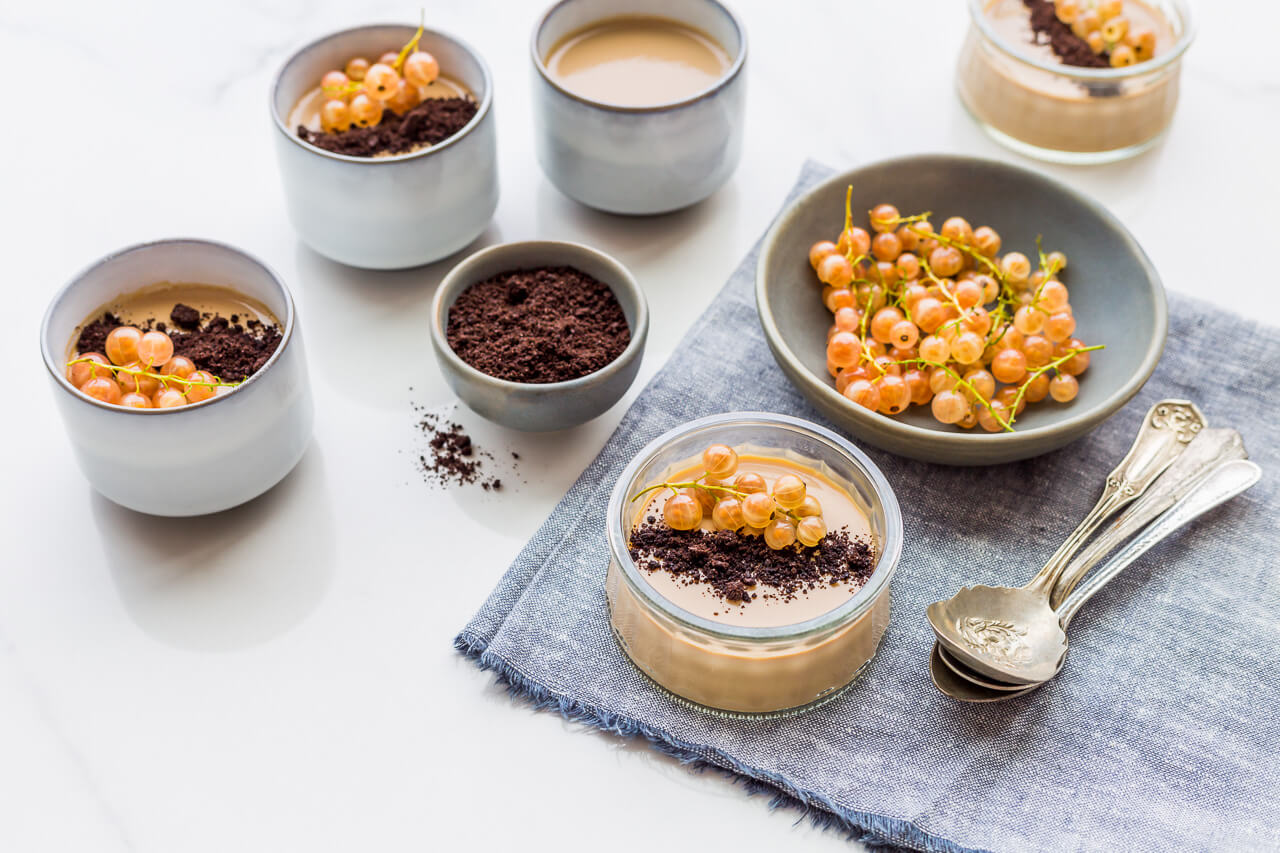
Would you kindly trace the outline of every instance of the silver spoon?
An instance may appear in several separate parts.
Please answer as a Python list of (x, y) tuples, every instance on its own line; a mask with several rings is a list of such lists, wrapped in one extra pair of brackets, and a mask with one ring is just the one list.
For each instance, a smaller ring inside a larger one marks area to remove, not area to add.
[[(1064, 631), (1081, 607), (1106, 584), (1154, 546), (1206, 512), (1230, 500), (1255, 484), (1261, 476), (1261, 469), (1252, 461), (1237, 459), (1220, 463), (1152, 524), (1113, 556), (1106, 564), (1067, 597), (1056, 614)], [(995, 685), (978, 673), (971, 678), (969, 670), (953, 658), (945, 658), (945, 649), (935, 642), (929, 665), (931, 678), (938, 689), (952, 698), (969, 702), (993, 702), (1027, 694), (1045, 682), (1038, 682), (1011, 689), (1012, 685)], [(1065, 658), (1065, 652), (1053, 674), (1057, 674)]]
[(1098, 503), (1029, 583), (1020, 588), (979, 585), (962, 589), (953, 598), (930, 605), (926, 613), (938, 640), (957, 661), (998, 681), (1031, 684), (1045, 681), (1055, 673), (1066, 650), (1066, 637), (1050, 604), (1050, 593), (1073, 555), (1096, 529), (1120, 508), (1135, 500), (1177, 457), (1205, 425), (1203, 414), (1189, 401), (1165, 400), (1152, 406), (1132, 447), (1108, 478)]
[(1205, 428), (1188, 444), (1186, 449), (1152, 485), (1143, 495), (1125, 510), (1074, 558), (1062, 574), (1052, 592), (1050, 604), (1057, 609), (1083, 577), (1117, 545), (1144, 527), (1186, 494), (1223, 461), (1249, 458), (1242, 437), (1236, 430), (1227, 428)]

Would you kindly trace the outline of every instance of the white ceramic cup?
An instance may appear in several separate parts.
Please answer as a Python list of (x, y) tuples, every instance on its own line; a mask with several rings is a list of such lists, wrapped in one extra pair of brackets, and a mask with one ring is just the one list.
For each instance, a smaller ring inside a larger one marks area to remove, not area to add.
[[(205, 240), (171, 239), (126, 248), (99, 260), (73, 278), (53, 299), (41, 328), (41, 347), (55, 397), (79, 465), (93, 488), (111, 500), (130, 509), (161, 516), (193, 516), (229, 509), (266, 492), (294, 468), (309, 444), (313, 421), (313, 406), (304, 352), (292, 298), (280, 278), (260, 261), (230, 246)], [(136, 409), (105, 404), (80, 393), (67, 379), (65, 365), (73, 351), (73, 337), (78, 327), (115, 298), (148, 285), (168, 281), (225, 286), (263, 303), (283, 324), (281, 345), (263, 367), (229, 393), (187, 406), (167, 409)]]
[[(612, 213), (645, 215), (675, 211), (705, 199), (728, 180), (741, 158), (745, 93), (746, 32), (736, 17), (716, 0), (563, 0), (547, 10), (533, 31), (532, 45), (535, 141), (539, 162), (551, 182), (568, 196), (591, 207)], [(563, 38), (588, 26), (614, 17), (640, 15), (676, 20), (709, 35), (726, 50), (732, 61), (724, 76), (706, 90), (684, 100), (647, 107), (625, 107), (594, 101), (575, 94), (555, 81), (543, 60)]]
[(316, 87), (325, 71), (342, 68), (355, 56), (375, 57), (399, 49), (413, 37), (417, 27), (401, 25), (371, 25), (340, 31), (308, 44), (286, 61), (272, 84), (270, 102), (278, 159), (290, 218), (302, 241), (319, 253), (339, 262), (362, 268), (393, 269), (427, 264), (464, 248), (483, 232), (492, 218), (499, 198), (492, 79), (486, 64), (469, 46), (452, 36), (426, 29), (419, 46), (437, 57), (442, 74), (470, 88), (477, 102), (478, 112), (461, 131), (433, 146), (408, 153), (374, 158), (354, 157), (330, 152), (303, 141), (287, 123), (289, 114), (303, 95)]

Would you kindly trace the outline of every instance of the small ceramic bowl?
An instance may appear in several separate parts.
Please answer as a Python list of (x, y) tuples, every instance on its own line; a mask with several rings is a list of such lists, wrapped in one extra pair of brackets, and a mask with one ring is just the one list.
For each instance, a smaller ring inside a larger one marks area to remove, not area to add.
[[(41, 348), (59, 409), (79, 465), (93, 488), (112, 501), (139, 512), (163, 516), (203, 515), (237, 506), (268, 490), (293, 469), (310, 443), (314, 411), (305, 357), (292, 297), (280, 278), (262, 262), (228, 245), (205, 240), (173, 239), (127, 247), (94, 263), (72, 279), (55, 297), (42, 321)], [(142, 410), (104, 404), (81, 393), (67, 380), (65, 367), (77, 327), (118, 296), (164, 280), (225, 286), (263, 303), (282, 322), (282, 343), (263, 367), (228, 394), (178, 408)]]
[[(1167, 304), (1158, 274), (1133, 236), (1100, 204), (1043, 175), (1005, 164), (965, 156), (912, 156), (880, 162), (833, 177), (804, 195), (783, 212), (764, 240), (757, 269), (757, 306), (766, 338), (780, 367), (813, 404), (850, 434), (883, 449), (919, 460), (957, 465), (986, 465), (1033, 457), (1069, 444), (1107, 419), (1139, 391), (1159, 361), (1167, 333)], [(1019, 250), (1035, 258), (1037, 236), (1043, 235), (1046, 251), (1062, 250), (1069, 260), (1063, 277), (1078, 324), (1076, 335), (1088, 344), (1104, 344), (1106, 349), (1092, 353), (1091, 367), (1081, 377), (1078, 397), (1066, 405), (1047, 400), (1027, 407), (1018, 418), (1014, 432), (987, 433), (978, 428), (967, 431), (935, 421), (927, 407), (914, 406), (896, 418), (868, 411), (838, 393), (826, 370), (825, 342), (833, 318), (820, 299), (821, 288), (807, 259), (809, 247), (818, 240), (835, 239), (842, 227), (846, 188), (852, 185), (855, 216), (884, 201), (896, 205), (903, 214), (932, 211), (935, 224), (952, 215), (965, 216), (974, 226), (989, 225), (1003, 236), (1003, 251)]]
[[(746, 33), (736, 16), (715, 0), (560, 0), (542, 16), (532, 35), (534, 139), (539, 161), (550, 181), (565, 194), (588, 206), (612, 213), (639, 215), (658, 214), (683, 208), (705, 199), (726, 182), (736, 168), (741, 154), (745, 94)], [(552, 49), (568, 35), (609, 18), (640, 15), (674, 20), (707, 34), (727, 51), (732, 63), (722, 78), (706, 90), (684, 100), (647, 107), (624, 107), (587, 99), (567, 90), (553, 79), (544, 60)]]
[(485, 63), (475, 51), (454, 36), (426, 29), (419, 44), (438, 59), (442, 73), (471, 89), (479, 107), (472, 121), (451, 137), (425, 149), (387, 157), (364, 158), (332, 153), (303, 141), (287, 123), (289, 114), (304, 94), (317, 86), (325, 71), (343, 67), (354, 56), (374, 57), (402, 46), (412, 38), (417, 27), (401, 25), (370, 25), (342, 31), (312, 42), (294, 54), (279, 71), (271, 88), (270, 107), (289, 216), (302, 241), (322, 255), (352, 266), (375, 269), (403, 268), (430, 263), (466, 247), (487, 227), (497, 206), (498, 187), (492, 77)]
[[(526, 431), (549, 431), (574, 427), (601, 415), (618, 401), (634, 381), (640, 365), (648, 328), (648, 310), (644, 295), (630, 272), (618, 260), (587, 246), (567, 242), (529, 241), (495, 245), (473, 254), (453, 268), (439, 286), (434, 299), (431, 332), (432, 346), (447, 382), (462, 401), (486, 418), (509, 428)], [(496, 378), (480, 371), (463, 361), (449, 346), (446, 335), (449, 311), (459, 295), (471, 285), (503, 272), (537, 267), (570, 265), (609, 286), (619, 302), (631, 331), (631, 342), (616, 359), (598, 371), (573, 380), (550, 383), (522, 383)]]

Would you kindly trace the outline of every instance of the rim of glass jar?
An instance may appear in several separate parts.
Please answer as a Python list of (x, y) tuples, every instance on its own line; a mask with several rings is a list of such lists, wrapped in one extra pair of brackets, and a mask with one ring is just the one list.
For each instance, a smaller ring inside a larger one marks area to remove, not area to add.
[[(903, 522), (896, 496), (884, 475), (869, 457), (850, 442), (832, 431), (803, 419), (767, 412), (734, 412), (700, 418), (671, 429), (649, 442), (631, 461), (621, 473), (609, 500), (607, 529), (610, 550), (631, 588), (651, 607), (684, 627), (721, 639), (733, 641), (782, 641), (806, 637), (843, 626), (871, 608), (896, 571), (903, 545)], [(640, 468), (671, 441), (725, 425), (737, 425), (790, 428), (822, 441), (846, 457), (851, 466), (864, 476), (884, 509), (886, 532), (876, 566), (866, 584), (847, 602), (835, 609), (803, 622), (788, 625), (764, 627), (736, 627), (704, 618), (680, 607), (659, 594), (643, 577), (631, 558), (623, 525), (623, 509), (631, 501), (628, 486)]]
[(1121, 68), (1085, 68), (1048, 62), (1030, 57), (1018, 51), (1017, 47), (1006, 40), (992, 27), (984, 9), (993, 0), (969, 0), (970, 13), (974, 25), (983, 33), (987, 40), (999, 46), (1006, 55), (1022, 63), (1050, 73), (1078, 80), (1097, 81), (1113, 81), (1126, 79), (1160, 71), (1181, 58), (1195, 38), (1197, 22), (1194, 17), (1188, 0), (1168, 0), (1179, 16), (1182, 30), (1178, 40), (1170, 51), (1145, 62)]

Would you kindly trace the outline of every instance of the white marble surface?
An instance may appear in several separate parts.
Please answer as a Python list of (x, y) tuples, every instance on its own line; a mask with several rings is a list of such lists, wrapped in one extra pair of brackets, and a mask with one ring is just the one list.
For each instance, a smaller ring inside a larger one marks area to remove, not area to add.
[[(522, 454), (520, 473), (504, 495), (430, 489), (413, 470), (413, 402), (436, 408), (452, 403), (426, 343), (428, 303), (449, 262), (396, 274), (342, 269), (299, 246), (285, 218), (266, 114), (266, 82), (292, 45), (329, 30), (371, 20), (416, 20), (418, 3), (317, 0), (9, 3), (0, 8), (0, 55), (8, 72), (2, 204), (7, 320), (0, 338), (5, 380), (0, 502), (0, 850), (174, 850), (623, 849), (850, 849), (837, 834), (819, 832), (710, 774), (696, 775), (647, 750), (514, 705), (449, 644), (519, 548), (609, 434), (625, 403), (590, 425), (560, 435), (530, 436), (504, 432), (460, 411), (480, 446)], [(36, 344), (38, 322), (53, 291), (84, 264), (124, 244), (173, 234), (217, 237), (256, 252), (283, 273), (299, 300), (319, 412), (314, 444), (295, 474), (265, 498), (218, 517), (173, 523), (133, 515), (92, 494), (76, 469), (52, 404)], [(768, 222), (806, 155), (842, 166), (907, 152), (947, 150), (1013, 159), (978, 132), (953, 96), (950, 72), (966, 20), (960, 0), (737, 1), (751, 37), (748, 143), (738, 175), (707, 204), (663, 219), (623, 220), (596, 215), (564, 199), (542, 178), (529, 147), (527, 35), (543, 1), (429, 3), (431, 22), (465, 36), (487, 56), (496, 77), (503, 196), (485, 242), (536, 237), (582, 240), (620, 257), (648, 289), (654, 322), (642, 379), (652, 374)], [(1108, 204), (1138, 235), (1171, 287), (1259, 314), (1280, 308), (1269, 257), (1277, 243), (1268, 224), (1279, 193), (1280, 83), (1273, 49), (1280, 13), (1266, 0), (1201, 1), (1202, 32), (1187, 61), (1182, 105), (1168, 142), (1137, 161), (1092, 170), (1045, 167)]]

